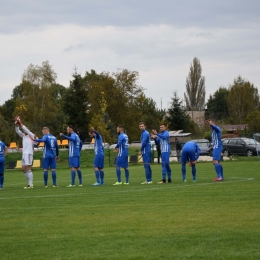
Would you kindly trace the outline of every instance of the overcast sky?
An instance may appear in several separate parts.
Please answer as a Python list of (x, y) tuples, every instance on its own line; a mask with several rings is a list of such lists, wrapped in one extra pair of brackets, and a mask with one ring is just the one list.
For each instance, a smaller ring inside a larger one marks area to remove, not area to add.
[(254, 0), (159, 0), (69, 0), (0, 0), (0, 105), (10, 98), (14, 87), (21, 83), (21, 75), (31, 63), (35, 65), (41, 65), (43, 61), (48, 60), (57, 74), (57, 82), (67, 87), (72, 78), (73, 68), (77, 67), (79, 73), (84, 74), (92, 69), (99, 73), (103, 71), (114, 72), (121, 68), (139, 72), (139, 83), (145, 90), (146, 96), (154, 99), (159, 107), (167, 108), (173, 96), (173, 91), (178, 91), (178, 95), (182, 100), (185, 89), (185, 82), (189, 72), (190, 65), (194, 57), (199, 58), (202, 68), (202, 74), (206, 79), (206, 99), (221, 86), (228, 87), (239, 75), (248, 80), (260, 89), (260, 0)]

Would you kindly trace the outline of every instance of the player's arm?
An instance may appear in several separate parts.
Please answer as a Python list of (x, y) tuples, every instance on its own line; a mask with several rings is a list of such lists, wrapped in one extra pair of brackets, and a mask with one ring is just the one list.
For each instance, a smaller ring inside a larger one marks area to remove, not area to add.
[(140, 151), (143, 152), (144, 148), (147, 144), (148, 143), (150, 142), (149, 134), (146, 132), (142, 135), (141, 146)]
[(97, 139), (100, 139), (101, 135), (95, 130), (93, 130), (95, 134)]
[(45, 142), (46, 141), (46, 137), (44, 135), (41, 139), (37, 138), (33, 139), (33, 141), (38, 142)]
[(76, 141), (76, 136), (75, 135), (69, 136), (67, 136), (62, 133), (60, 134), (61, 136), (62, 137), (71, 141)]
[(6, 145), (4, 148), (4, 156), (6, 156), (8, 152), (8, 147)]
[(26, 134), (27, 134), (33, 139), (34, 139), (34, 135), (25, 125), (21, 124), (22, 128)]
[(164, 132), (160, 134), (160, 133), (155, 134), (159, 137), (159, 138), (164, 139), (164, 140), (169, 138), (169, 133), (166, 131), (164, 131)]
[(217, 132), (221, 132), (220, 128), (218, 126), (210, 124), (210, 127)]
[(116, 149), (120, 146), (122, 145), (123, 137), (124, 136), (119, 136), (117, 144), (115, 148)]
[(15, 129), (16, 132), (22, 139), (24, 135), (20, 130), (19, 127), (20, 126), (16, 124)]

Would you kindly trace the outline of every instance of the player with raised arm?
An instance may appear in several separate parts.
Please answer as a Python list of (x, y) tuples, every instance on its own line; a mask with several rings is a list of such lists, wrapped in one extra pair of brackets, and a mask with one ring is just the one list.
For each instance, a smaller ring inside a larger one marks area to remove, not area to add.
[(48, 186), (48, 170), (51, 169), (52, 175), (53, 187), (55, 188), (59, 186), (57, 186), (56, 167), (56, 160), (58, 160), (59, 156), (59, 148), (58, 146), (56, 137), (50, 134), (50, 131), (48, 127), (43, 127), (42, 131), (43, 135), (44, 136), (40, 139), (34, 139), (35, 142), (44, 142), (43, 157), (43, 165), (44, 175), (43, 173), (44, 181), (44, 185), (46, 189)]
[(5, 161), (5, 157), (8, 151), (8, 147), (0, 140), (0, 190), (4, 189), (3, 188), (4, 180), (4, 171)]
[(104, 150), (103, 141), (101, 136), (92, 126), (89, 130), (89, 136), (95, 140), (94, 143), (94, 151), (95, 155), (94, 160), (94, 169), (96, 178), (96, 182), (91, 186), (95, 186), (104, 185), (104, 169), (103, 171), (104, 165)]
[(212, 156), (213, 158), (213, 162), (217, 176), (214, 180), (215, 181), (223, 181), (224, 178), (223, 173), (223, 168), (221, 164), (220, 165), (221, 158), (221, 154), (223, 149), (222, 145), (221, 136), (221, 131), (220, 127), (216, 126), (214, 121), (212, 120), (206, 120), (205, 123), (209, 125), (211, 127), (212, 131), (211, 138), (212, 136), (213, 152)]
[(114, 150), (114, 152), (116, 152), (118, 153), (116, 161), (116, 168), (117, 182), (112, 185), (122, 185), (121, 177), (121, 173), (120, 168), (124, 168), (125, 174), (125, 180), (124, 185), (129, 185), (129, 179), (128, 160), (128, 137), (124, 132), (124, 127), (121, 125), (120, 124), (117, 128), (117, 132), (119, 135), (117, 144)]
[(165, 124), (161, 124), (160, 127), (160, 133), (156, 133), (158, 132), (156, 130), (152, 130), (151, 137), (154, 138), (156, 144), (160, 144), (162, 161), (162, 180), (156, 183), (158, 184), (162, 184), (166, 183), (166, 174), (168, 178), (168, 183), (170, 183), (172, 182), (171, 177), (171, 169), (169, 165), (170, 162), (169, 162), (171, 150), (170, 146), (169, 137), (169, 133), (166, 129), (166, 128)]
[[(22, 154), (22, 171), (23, 171), (28, 182), (28, 185), (23, 189), (28, 189), (33, 188), (33, 175), (32, 171), (33, 155), (34, 147), (33, 142), (35, 135), (24, 125), (22, 123), (19, 116), (15, 117), (15, 130), (18, 135), (22, 138), (22, 143), (23, 147)], [(24, 132), (20, 132), (19, 126), (21, 126), (21, 127)]]
[(80, 169), (80, 152), (82, 147), (82, 143), (79, 137), (75, 132), (74, 126), (70, 125), (67, 128), (67, 134), (71, 136), (67, 136), (62, 133), (60, 133), (60, 136), (64, 138), (69, 140), (69, 165), (71, 172), (71, 184), (66, 187), (75, 187), (75, 182), (76, 172), (74, 171), (77, 171), (79, 181), (79, 185), (81, 188), (82, 184), (82, 173)]
[(141, 140), (141, 145), (139, 154), (142, 155), (143, 163), (145, 171), (146, 181), (145, 181), (140, 184), (152, 184), (152, 171), (150, 166), (151, 156), (151, 152), (150, 135), (148, 131), (147, 132), (145, 124), (144, 122), (140, 122), (139, 124), (139, 128), (142, 132), (141, 133), (140, 142)]
[(189, 162), (189, 166), (192, 167), (192, 172), (193, 182), (196, 182), (196, 163), (200, 155), (200, 149), (198, 145), (194, 142), (190, 141), (185, 143), (182, 149), (181, 161), (182, 165), (182, 176), (183, 182), (187, 182), (186, 177), (186, 163)]

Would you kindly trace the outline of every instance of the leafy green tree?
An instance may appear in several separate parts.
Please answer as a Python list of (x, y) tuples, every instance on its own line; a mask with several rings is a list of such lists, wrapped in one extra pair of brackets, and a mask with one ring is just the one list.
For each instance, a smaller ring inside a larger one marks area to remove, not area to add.
[(260, 109), (256, 110), (247, 115), (247, 116), (245, 120), (245, 121), (249, 126), (249, 130), (251, 131), (260, 133), (260, 110), (258, 110)]
[(216, 120), (220, 120), (224, 118), (228, 118), (229, 116), (227, 101), (228, 96), (229, 92), (228, 89), (224, 88), (225, 87), (220, 87), (213, 95), (213, 97), (211, 94), (207, 103), (207, 110), (206, 117), (209, 118), (213, 118)]
[[(64, 94), (62, 98), (62, 103), (63, 111), (66, 116), (65, 119), (65, 123), (72, 125), (78, 129), (83, 133), (88, 133), (88, 129), (90, 120), (90, 115), (89, 111), (90, 105), (88, 99), (88, 92), (84, 78), (79, 74), (75, 71), (73, 75), (73, 79), (70, 83), (70, 86)], [(65, 131), (65, 124), (64, 129)]]
[(230, 116), (234, 121), (234, 123), (244, 123), (248, 114), (249, 114), (255, 110), (259, 107), (259, 98), (258, 89), (252, 84), (248, 81), (239, 76), (239, 77), (235, 79), (233, 84), (229, 88), (229, 92), (227, 100), (228, 108)]
[(168, 125), (169, 129), (174, 130), (183, 130), (184, 132), (188, 131), (192, 128), (193, 128), (190, 117), (188, 116), (182, 106), (182, 103), (177, 95), (177, 92), (175, 91), (174, 90), (171, 105), (167, 112), (167, 116), (165, 118), (166, 122), (168, 122)]
[(204, 110), (205, 104), (205, 93), (206, 95), (205, 86), (205, 77), (201, 75), (202, 73), (202, 67), (201, 67), (199, 59), (195, 57), (192, 64), (190, 65), (190, 69), (188, 77), (186, 79), (186, 93), (184, 93), (185, 102), (187, 107), (192, 110), (196, 110), (201, 111), (199, 110)]

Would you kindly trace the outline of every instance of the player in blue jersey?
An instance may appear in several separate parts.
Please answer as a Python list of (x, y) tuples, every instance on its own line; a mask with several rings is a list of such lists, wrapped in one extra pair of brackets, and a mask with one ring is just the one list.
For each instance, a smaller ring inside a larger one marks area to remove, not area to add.
[(59, 156), (59, 148), (58, 146), (56, 137), (50, 134), (50, 131), (48, 127), (43, 127), (42, 131), (43, 135), (44, 136), (40, 139), (34, 139), (35, 142), (44, 142), (43, 157), (43, 165), (44, 175), (43, 173), (44, 181), (44, 185), (46, 189), (48, 186), (48, 170), (50, 169), (52, 173), (52, 177), (53, 185), (54, 188), (59, 187), (57, 186), (56, 167), (56, 160), (58, 160)]
[(221, 135), (221, 131), (220, 127), (216, 126), (214, 121), (212, 120), (206, 120), (205, 123), (209, 125), (211, 127), (212, 131), (211, 137), (212, 137), (213, 152), (212, 156), (213, 158), (213, 162), (217, 176), (214, 180), (215, 181), (223, 181), (224, 178), (223, 173), (223, 168), (221, 164), (220, 163), (221, 159), (221, 155), (223, 147), (222, 146)]
[(116, 166), (117, 182), (112, 185), (122, 185), (121, 177), (121, 173), (120, 168), (124, 168), (125, 174), (125, 180), (124, 184), (127, 185), (129, 184), (129, 179), (128, 160), (128, 137), (124, 132), (124, 127), (121, 125), (120, 124), (117, 128), (118, 137), (118, 141), (116, 146), (114, 150), (114, 152), (118, 152), (117, 158), (116, 161)]
[(4, 189), (3, 188), (4, 180), (4, 171), (5, 161), (5, 157), (8, 151), (8, 149), (6, 145), (0, 140), (0, 190)]
[(149, 135), (149, 133), (146, 129), (145, 123), (144, 122), (140, 122), (139, 125), (139, 129), (142, 131), (140, 139), (141, 145), (139, 154), (142, 155), (143, 162), (145, 171), (146, 181), (145, 181), (140, 184), (152, 184), (152, 171), (150, 166), (151, 154), (150, 133)]
[(196, 166), (195, 166), (200, 154), (200, 149), (198, 145), (194, 142), (190, 141), (185, 143), (182, 149), (181, 161), (182, 163), (182, 176), (183, 182), (186, 182), (186, 163), (188, 162), (190, 167), (192, 167), (192, 172), (193, 182), (196, 182)]
[(61, 136), (64, 138), (69, 140), (69, 164), (71, 172), (71, 184), (66, 187), (75, 187), (75, 182), (76, 172), (74, 171), (77, 171), (79, 182), (79, 186), (82, 186), (82, 174), (80, 168), (80, 152), (82, 147), (82, 143), (79, 137), (75, 132), (75, 130), (73, 126), (71, 125), (67, 127), (67, 133), (71, 136), (67, 136), (62, 133), (60, 133), (60, 137)]
[(91, 186), (95, 186), (104, 185), (104, 169), (103, 171), (104, 165), (104, 150), (103, 141), (101, 136), (92, 126), (89, 130), (89, 136), (95, 140), (94, 143), (94, 151), (95, 155), (94, 160), (94, 169), (96, 178), (96, 182)]
[(171, 177), (171, 170), (169, 164), (169, 162), (171, 151), (169, 139), (169, 133), (166, 129), (166, 128), (165, 124), (161, 124), (160, 127), (160, 133), (156, 133), (158, 132), (156, 130), (152, 130), (151, 137), (154, 138), (156, 144), (160, 144), (162, 161), (162, 180), (158, 182), (158, 184), (162, 184), (166, 183), (166, 174), (168, 178), (168, 183), (170, 183), (172, 182)]

